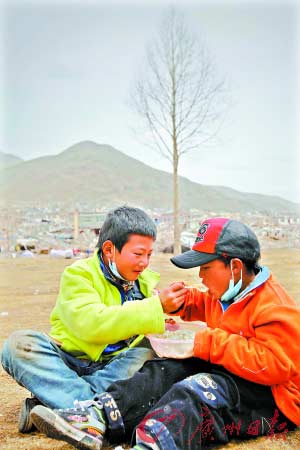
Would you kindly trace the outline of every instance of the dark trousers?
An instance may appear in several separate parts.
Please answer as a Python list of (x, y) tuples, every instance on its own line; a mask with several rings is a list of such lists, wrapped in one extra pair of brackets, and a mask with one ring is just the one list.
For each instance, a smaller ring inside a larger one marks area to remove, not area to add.
[[(271, 437), (276, 433), (284, 433), (296, 427), (278, 409), (274, 401), (270, 387), (253, 383), (231, 374), (221, 367), (208, 363), (197, 358), (183, 360), (157, 359), (146, 362), (143, 367), (132, 378), (114, 383), (107, 390), (112, 396), (116, 402), (122, 417), (125, 428), (125, 435), (121, 438), (129, 440), (136, 430), (137, 441), (149, 443), (154, 442), (163, 450), (179, 449), (184, 450), (191, 450), (208, 449), (218, 444), (225, 443), (234, 438), (248, 439), (262, 435), (267, 435)], [(113, 435), (108, 432), (108, 437), (111, 442), (116, 442)]]

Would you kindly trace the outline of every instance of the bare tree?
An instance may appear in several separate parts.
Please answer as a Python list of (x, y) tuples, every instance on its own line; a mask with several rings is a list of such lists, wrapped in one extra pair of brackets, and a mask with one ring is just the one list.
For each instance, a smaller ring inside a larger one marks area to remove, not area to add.
[(181, 156), (193, 150), (198, 150), (215, 137), (221, 124), (224, 108), (221, 101), (225, 86), (224, 80), (217, 80), (215, 66), (204, 46), (199, 44), (188, 31), (183, 18), (172, 8), (167, 14), (163, 22), (157, 38), (147, 50), (145, 75), (137, 80), (131, 93), (131, 101), (134, 109), (141, 117), (151, 135), (151, 143), (160, 154), (169, 160), (173, 168), (173, 199), (174, 253), (180, 253), (179, 194), (178, 169)]

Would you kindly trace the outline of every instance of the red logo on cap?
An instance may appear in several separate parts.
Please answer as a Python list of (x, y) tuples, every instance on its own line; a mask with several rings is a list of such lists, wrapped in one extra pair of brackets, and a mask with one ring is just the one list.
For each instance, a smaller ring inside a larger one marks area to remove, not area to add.
[(207, 230), (209, 226), (209, 224), (207, 223), (203, 224), (202, 224), (198, 232), (197, 236), (195, 240), (195, 243), (199, 242), (204, 240), (204, 236), (207, 231)]
[(223, 218), (211, 218), (204, 220), (200, 226), (194, 245), (193, 245), (192, 249), (200, 252), (209, 253), (215, 253), (215, 247), (225, 225), (229, 219)]

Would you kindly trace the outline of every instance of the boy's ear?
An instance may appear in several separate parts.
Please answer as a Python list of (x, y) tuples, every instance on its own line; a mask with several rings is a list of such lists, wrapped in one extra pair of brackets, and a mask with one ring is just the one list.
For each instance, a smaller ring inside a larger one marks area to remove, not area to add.
[(243, 268), (243, 262), (238, 258), (233, 258), (231, 261), (232, 269), (233, 273), (237, 273), (240, 274), (240, 273)]
[(102, 251), (103, 255), (110, 259), (114, 258), (113, 257), (113, 253), (114, 245), (111, 240), (108, 240), (104, 242), (102, 246)]

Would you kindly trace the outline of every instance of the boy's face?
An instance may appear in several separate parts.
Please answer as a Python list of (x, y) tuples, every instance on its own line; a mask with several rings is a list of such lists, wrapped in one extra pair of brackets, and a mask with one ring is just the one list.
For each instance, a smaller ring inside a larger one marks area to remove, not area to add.
[(208, 289), (208, 293), (212, 296), (219, 299), (224, 293), (228, 288), (229, 282), (231, 278), (231, 271), (230, 266), (226, 266), (223, 261), (218, 260), (214, 260), (210, 262), (201, 266), (199, 272), (199, 277), (202, 278), (202, 282)]
[(137, 234), (132, 234), (120, 252), (115, 248), (115, 262), (117, 266), (118, 270), (122, 277), (129, 281), (135, 281), (138, 277), (149, 264), (150, 259), (153, 249), (154, 241), (152, 237), (139, 235)]

